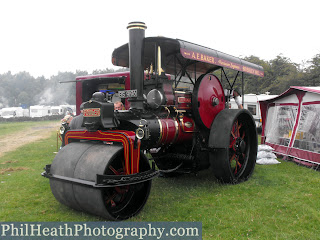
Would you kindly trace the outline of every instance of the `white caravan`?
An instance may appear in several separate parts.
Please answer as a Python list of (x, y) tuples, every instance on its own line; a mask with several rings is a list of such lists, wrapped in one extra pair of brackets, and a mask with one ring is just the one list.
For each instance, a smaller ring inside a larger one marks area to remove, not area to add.
[(40, 105), (36, 105), (34, 106), (30, 106), (30, 117), (34, 118), (35, 117), (40, 117), (49, 116), (53, 115), (51, 113), (51, 107), (49, 106)]
[(2, 108), (1, 111), (1, 117), (4, 118), (8, 118), (21, 117), (28, 116), (28, 110), (21, 107), (10, 107), (6, 108)]
[[(252, 115), (255, 121), (257, 128), (260, 128), (261, 126), (261, 113), (259, 101), (270, 99), (275, 97), (279, 95), (260, 94), (259, 95), (253, 94), (245, 94), (244, 97), (244, 103), (243, 107), (249, 111)], [(229, 108), (233, 109), (237, 109), (238, 107), (233, 98), (230, 101), (231, 107)], [(240, 100), (242, 104), (242, 97), (240, 97)]]
[(51, 114), (54, 115), (63, 115), (64, 113), (64, 108), (61, 106), (51, 106)]
[(71, 114), (75, 114), (76, 106), (74, 105), (61, 105), (57, 106), (52, 106), (51, 109), (51, 114), (54, 115), (65, 115), (67, 111), (71, 113)]

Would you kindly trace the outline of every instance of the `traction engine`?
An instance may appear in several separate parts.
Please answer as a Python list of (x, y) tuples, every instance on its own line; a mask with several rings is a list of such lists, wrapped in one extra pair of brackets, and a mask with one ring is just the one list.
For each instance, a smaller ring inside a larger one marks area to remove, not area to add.
[[(250, 113), (243, 109), (228, 109), (230, 94), (239, 75), (246, 73), (262, 77), (263, 73), (262, 67), (212, 49), (181, 40), (162, 37), (145, 37), (145, 24), (141, 22), (133, 22), (128, 24), (129, 42), (114, 50), (111, 60), (115, 66), (130, 67), (130, 72), (106, 74), (76, 78), (77, 96), (77, 110), (79, 115), (79, 105), (83, 103), (83, 121), (81, 127), (67, 131), (64, 138), (65, 145), (57, 154), (51, 165), (47, 165), (42, 175), (50, 179), (50, 186), (53, 194), (58, 201), (74, 209), (101, 216), (109, 220), (124, 220), (137, 214), (146, 203), (150, 192), (152, 179), (160, 174), (170, 176), (187, 173), (194, 173), (211, 167), (214, 175), (221, 182), (234, 184), (247, 180), (253, 172), (255, 166), (257, 150), (257, 135), (254, 121)], [(235, 70), (237, 74), (232, 84), (223, 68)], [(114, 110), (114, 99), (121, 100), (125, 106), (125, 110)], [(230, 89), (223, 89), (221, 81), (224, 76)], [(221, 73), (221, 79), (212, 73), (217, 70)]]

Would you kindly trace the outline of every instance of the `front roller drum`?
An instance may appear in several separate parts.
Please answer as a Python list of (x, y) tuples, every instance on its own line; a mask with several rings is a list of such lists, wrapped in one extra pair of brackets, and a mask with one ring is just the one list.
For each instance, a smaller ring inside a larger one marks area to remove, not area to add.
[[(108, 220), (123, 220), (131, 217), (137, 214), (144, 206), (148, 198), (151, 187), (151, 180), (136, 184), (122, 186), (102, 188), (95, 188), (88, 186), (66, 181), (62, 181), (54, 178), (50, 178), (50, 184), (51, 190), (56, 199), (63, 204), (77, 210), (86, 212), (106, 218)], [(125, 175), (124, 165), (124, 157), (122, 145), (109, 145), (94, 143), (85, 143), (78, 142), (68, 144), (58, 152), (51, 166), (50, 172), (53, 174), (66, 177), (95, 182), (97, 174), (106, 175)], [(144, 154), (140, 154), (140, 171), (144, 171), (151, 170), (148, 161)]]
[(258, 146), (256, 127), (254, 120), (250, 112), (244, 109), (240, 110), (236, 109), (225, 109), (218, 114), (211, 127), (209, 142), (209, 147), (211, 148), (210, 157), (210, 161), (215, 177), (222, 182), (227, 183), (237, 183), (245, 181), (250, 177), (253, 172), (255, 166), (257, 153), (257, 144)]

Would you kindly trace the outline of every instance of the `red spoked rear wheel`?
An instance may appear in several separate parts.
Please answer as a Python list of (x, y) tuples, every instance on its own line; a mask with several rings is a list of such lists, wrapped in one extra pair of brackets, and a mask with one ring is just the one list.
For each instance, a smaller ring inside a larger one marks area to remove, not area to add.
[(235, 176), (242, 174), (242, 172), (245, 168), (248, 159), (248, 155), (246, 152), (246, 146), (248, 141), (245, 130), (241, 122), (240, 125), (238, 119), (233, 125), (230, 133), (230, 137), (229, 154), (230, 160), (229, 158), (231, 170)]
[(219, 180), (226, 183), (238, 183), (247, 180), (251, 175), (255, 166), (257, 150), (257, 135), (254, 121), (251, 115), (247, 110), (225, 109), (218, 114), (211, 128), (209, 142), (209, 147), (213, 149), (210, 154), (210, 161), (214, 174), (217, 178)]

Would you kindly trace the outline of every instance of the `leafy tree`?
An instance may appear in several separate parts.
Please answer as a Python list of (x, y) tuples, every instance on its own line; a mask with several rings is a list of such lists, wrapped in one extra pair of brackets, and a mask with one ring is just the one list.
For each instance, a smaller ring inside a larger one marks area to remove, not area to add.
[(298, 71), (297, 72), (296, 64), (292, 63), (290, 59), (282, 56), (283, 55), (279, 55), (276, 57), (277, 58), (270, 61), (271, 69), (271, 73), (270, 71), (271, 77), (271, 83), (267, 88), (266, 86), (266, 90), (271, 92), (275, 94), (279, 94), (284, 91), (288, 88), (290, 87), (290, 82), (295, 79), (296, 76)]
[(263, 78), (253, 75), (247, 74), (246, 73), (244, 77), (245, 81), (244, 84), (245, 92), (246, 94), (251, 93), (255, 93), (257, 94), (266, 92), (264, 91), (265, 87), (269, 85), (271, 81), (270, 76), (269, 78), (270, 74), (271, 67), (269, 63), (255, 56), (250, 56), (243, 59), (245, 60), (263, 67), (264, 71), (264, 76)]
[(314, 86), (319, 86), (320, 84), (320, 54), (315, 55), (308, 63), (311, 64), (306, 70), (306, 73), (307, 71), (309, 77), (308, 77), (307, 81), (309, 85)]
[(31, 102), (31, 96), (25, 91), (21, 91), (23, 92), (20, 92), (17, 98), (17, 102), (19, 102), (19, 105), (29, 103), (27, 102)]

